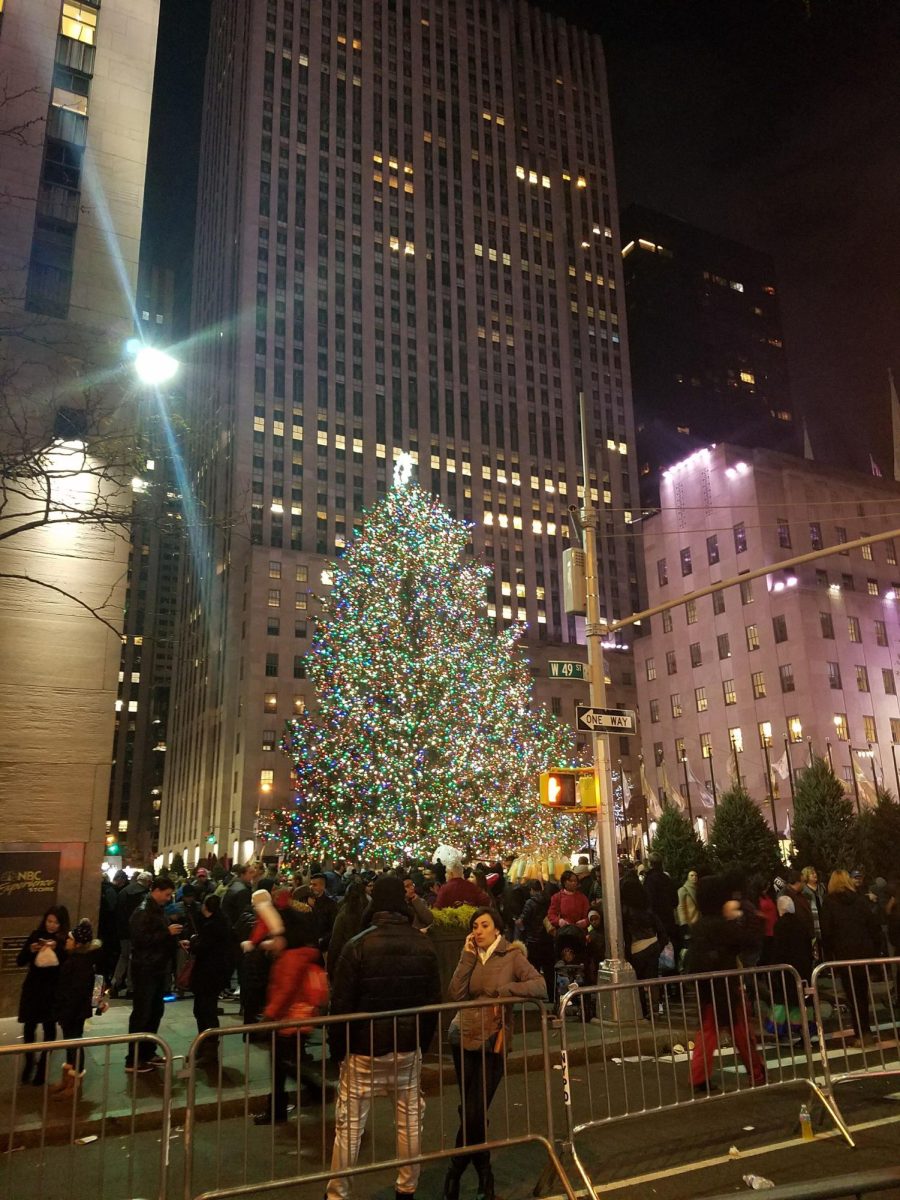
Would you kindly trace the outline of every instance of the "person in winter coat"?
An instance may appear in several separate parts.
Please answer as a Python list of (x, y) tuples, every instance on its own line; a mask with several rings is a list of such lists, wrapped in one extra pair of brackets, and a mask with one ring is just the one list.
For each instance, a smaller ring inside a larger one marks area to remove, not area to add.
[[(695, 1037), (695, 1047), (691, 1061), (691, 1081), (695, 1094), (706, 1095), (719, 1090), (710, 1078), (721, 1027), (730, 1030), (732, 1040), (753, 1083), (758, 1086), (765, 1082), (765, 1071), (748, 1028), (748, 1001), (739, 977), (703, 981), (698, 986), (701, 1005), (701, 1027)], [(737, 969), (740, 954), (755, 945), (758, 931), (747, 926), (742, 918), (741, 903), (732, 896), (731, 884), (722, 877), (710, 876), (698, 882), (698, 904), (700, 918), (693, 927), (686, 958), (687, 973), (727, 972)]]
[[(432, 1039), (437, 1022), (436, 1012), (425, 1012), (402, 1017), (332, 1024), (328, 1026), (330, 1056), (341, 1063), (331, 1169), (336, 1171), (355, 1165), (373, 1094), (387, 1093), (395, 1105), (398, 1160), (408, 1160), (419, 1156), (424, 1102), (420, 1085), (421, 1060)], [(429, 939), (412, 928), (402, 882), (395, 876), (383, 875), (376, 880), (372, 888), (373, 923), (346, 944), (336, 965), (330, 1011), (334, 1015), (426, 1007), (440, 1002), (441, 990), (437, 956)], [(399, 1167), (396, 1183), (397, 1196), (414, 1196), (421, 1168), (414, 1163)], [(342, 1200), (350, 1194), (350, 1179), (336, 1176), (327, 1183), (327, 1200)]]
[(801, 869), (802, 894), (809, 904), (812, 914), (814, 926), (815, 947), (818, 959), (821, 960), (822, 954), (821, 923), (821, 914), (827, 894), (825, 884), (821, 882), (816, 868), (812, 866)]
[(555, 952), (553, 935), (547, 928), (550, 900), (541, 881), (534, 879), (529, 882), (529, 894), (522, 911), (520, 922), (523, 937), (529, 962), (544, 976), (548, 994), (553, 995)]
[(678, 890), (677, 896), (678, 900), (676, 914), (676, 919), (682, 936), (682, 940), (686, 940), (690, 932), (690, 928), (699, 918), (699, 910), (697, 904), (697, 886), (699, 878), (698, 873), (695, 869), (691, 869), (688, 873), (684, 883)]
[(235, 876), (225, 891), (222, 900), (221, 910), (230, 927), (234, 929), (241, 915), (252, 907), (252, 897), (255, 881), (260, 873), (258, 868), (253, 864), (246, 864), (237, 868)]
[[(511, 1005), (490, 1006), (460, 1009), (453, 1019), (448, 1034), (461, 1100), (461, 1123), (456, 1136), (456, 1146), (464, 1148), (487, 1140), (487, 1112), (504, 1073), (510, 1030)], [(455, 1001), (514, 996), (546, 1000), (548, 995), (544, 978), (528, 960), (524, 946), (519, 942), (509, 943), (502, 935), (497, 916), (491, 908), (480, 908), (473, 914), (468, 935), (448, 991), (449, 999)], [(469, 1151), (452, 1157), (445, 1180), (443, 1195), (446, 1200), (458, 1200), (462, 1174), (471, 1161), (478, 1175), (478, 1196), (483, 1200), (494, 1200), (494, 1184), (489, 1150)], [(570, 872), (575, 882), (575, 893), (586, 904), (585, 898), (577, 889), (577, 876)]]
[[(829, 880), (826, 899), (821, 912), (821, 930), (826, 960), (836, 961), (879, 957), (881, 933), (879, 922), (866, 898), (858, 893), (853, 880), (846, 871), (833, 871)], [(861, 1045), (870, 1033), (871, 1009), (868, 973), (866, 967), (842, 967), (838, 969), (850, 1012), (851, 1022), (856, 1035), (855, 1044)]]
[[(193, 994), (193, 1012), (197, 1025), (198, 1034), (207, 1029), (219, 1027), (218, 1012), (218, 996), (232, 975), (234, 957), (232, 933), (221, 911), (221, 901), (216, 895), (206, 895), (193, 922), (194, 931), (190, 939), (190, 953), (193, 963), (190, 988)], [(203, 1051), (208, 1060), (216, 1061), (218, 1044), (214, 1038), (203, 1042)]]
[(369, 906), (369, 898), (364, 880), (357, 879), (350, 882), (347, 887), (333, 926), (326, 957), (326, 964), (329, 981), (333, 981), (337, 964), (344, 946), (363, 929), (363, 918)]
[[(93, 929), (89, 919), (83, 917), (68, 936), (66, 944), (66, 956), (60, 968), (55, 1003), (55, 1019), (60, 1026), (64, 1039), (83, 1038), (85, 1022), (92, 1016), (95, 980), (102, 967), (102, 943), (93, 937)], [(84, 1074), (84, 1053), (78, 1046), (66, 1049), (66, 1061), (63, 1065), (61, 1081), (49, 1089), (56, 1099), (73, 1101), (77, 1098)], [(105, 1011), (106, 1002), (100, 998), (100, 1011)]]
[(116, 904), (116, 927), (120, 948), (119, 957), (113, 973), (110, 992), (113, 997), (130, 994), (132, 986), (130, 957), (131, 947), (130, 921), (133, 914), (146, 898), (153, 876), (148, 872), (141, 872), (120, 890)]
[(561, 886), (551, 899), (548, 916), (551, 926), (558, 931), (572, 925), (586, 931), (589, 902), (579, 888), (579, 880), (574, 871), (568, 870), (562, 873), (560, 882)]
[(434, 922), (434, 916), (431, 910), (422, 898), (418, 894), (414, 880), (407, 874), (402, 880), (408, 905), (411, 911), (413, 928), (420, 932), (426, 929)]
[(651, 912), (658, 917), (666, 936), (666, 940), (672, 942), (677, 960), (680, 947), (680, 935), (675, 915), (679, 904), (679, 893), (677, 885), (663, 868), (663, 861), (661, 855), (654, 852), (649, 855), (649, 868), (645, 875), (643, 884)]
[[(669, 938), (661, 919), (651, 908), (645, 888), (634, 875), (623, 879), (620, 887), (622, 903), (623, 937), (626, 959), (632, 966), (638, 980), (655, 978), (659, 976), (659, 957)], [(641, 987), (639, 991), (643, 1019), (650, 1019), (651, 988)]]
[[(40, 926), (28, 936), (17, 957), (17, 966), (28, 968), (21, 990), (17, 1020), (24, 1025), (23, 1035), (25, 1044), (35, 1043), (38, 1025), (42, 1026), (44, 1042), (55, 1041), (56, 1035), (55, 1002), (61, 964), (64, 960), (69, 920), (66, 910), (60, 906), (53, 906), (44, 914)], [(29, 1052), (25, 1056), (21, 1078), (22, 1083), (32, 1082), (36, 1086), (43, 1086), (46, 1076), (46, 1053), (38, 1055), (35, 1069), (35, 1053)]]
[[(777, 902), (778, 917), (774, 930), (772, 949), (772, 964), (786, 964), (796, 969), (802, 981), (808, 983), (811, 977), (814, 963), (813, 947), (807, 935), (807, 929), (801, 920), (797, 917), (794, 902), (791, 897), (784, 895)], [(791, 992), (788, 998), (781, 1001), (789, 1004), (797, 1001)], [(775, 986), (781, 986), (776, 979)]]
[[(181, 924), (169, 920), (165, 910), (172, 898), (174, 887), (170, 880), (161, 877), (154, 880), (146, 897), (139, 908), (133, 913), (130, 924), (133, 997), (128, 1032), (157, 1034), (164, 1011), (165, 982), (171, 971), (176, 942), (182, 931)], [(143, 1073), (162, 1063), (153, 1041), (143, 1040), (130, 1044), (125, 1068), (128, 1073)]]
[(120, 948), (118, 936), (116, 911), (119, 894), (128, 883), (127, 873), (119, 869), (112, 878), (104, 873), (101, 882), (101, 892), (97, 928), (97, 934), (103, 945), (102, 972), (107, 983), (111, 982), (115, 968), (119, 958)]

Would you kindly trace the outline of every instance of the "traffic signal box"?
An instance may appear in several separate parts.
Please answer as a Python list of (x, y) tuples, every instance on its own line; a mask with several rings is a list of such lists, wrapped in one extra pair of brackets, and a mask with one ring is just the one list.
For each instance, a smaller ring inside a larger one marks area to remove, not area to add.
[(540, 802), (543, 806), (562, 811), (597, 811), (598, 803), (593, 768), (588, 768), (561, 768), (541, 773), (540, 778)]

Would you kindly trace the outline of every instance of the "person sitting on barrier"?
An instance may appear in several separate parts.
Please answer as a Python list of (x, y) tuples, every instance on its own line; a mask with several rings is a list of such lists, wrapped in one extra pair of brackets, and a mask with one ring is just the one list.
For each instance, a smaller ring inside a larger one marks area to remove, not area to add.
[[(880, 925), (867, 899), (858, 893), (854, 881), (846, 871), (839, 870), (831, 873), (821, 916), (821, 929), (826, 959), (833, 961), (874, 958), (880, 955)], [(854, 1044), (862, 1045), (871, 1032), (870, 980), (866, 966), (838, 967), (855, 1035)]]
[[(701, 1026), (695, 1038), (695, 1047), (691, 1061), (690, 1077), (695, 1095), (709, 1094), (720, 1090), (709, 1079), (721, 1028), (728, 1029), (735, 1047), (755, 1086), (765, 1083), (765, 1068), (757, 1053), (748, 1029), (749, 1006), (739, 975), (702, 981), (697, 985), (701, 1006)], [(756, 932), (747, 928), (742, 919), (740, 902), (731, 897), (731, 882), (717, 875), (700, 879), (697, 890), (700, 917), (694, 926), (685, 964), (687, 973), (736, 972), (740, 953), (754, 944)]]
[[(463, 1148), (487, 1141), (487, 1112), (504, 1072), (512, 1007), (507, 1005), (460, 1009), (453, 1019), (448, 1036), (461, 1098), (461, 1123), (456, 1136), (456, 1146)], [(448, 990), (449, 999), (459, 1002), (487, 997), (517, 996), (547, 1000), (545, 979), (527, 959), (524, 946), (518, 942), (510, 943), (503, 937), (496, 912), (484, 906), (474, 912), (469, 924), (469, 933)], [(489, 1150), (454, 1155), (444, 1181), (443, 1200), (458, 1200), (462, 1174), (470, 1162), (475, 1166), (478, 1177), (478, 1200), (494, 1200), (494, 1184)]]
[[(341, 1063), (331, 1170), (349, 1169), (355, 1165), (373, 1096), (388, 1095), (395, 1107), (397, 1141), (396, 1157), (404, 1162), (397, 1174), (396, 1195), (407, 1200), (414, 1195), (422, 1167), (410, 1160), (419, 1157), (424, 1100), (420, 1087), (421, 1061), (436, 1029), (437, 1011), (335, 1023), (328, 1026), (328, 1040), (331, 1059)], [(332, 1015), (381, 1012), (425, 1007), (440, 1003), (441, 989), (437, 956), (429, 939), (413, 929), (402, 881), (394, 875), (378, 876), (372, 888), (372, 924), (346, 943), (336, 966), (330, 1011)], [(343, 1200), (350, 1195), (350, 1178), (336, 1175), (327, 1184), (327, 1200)]]

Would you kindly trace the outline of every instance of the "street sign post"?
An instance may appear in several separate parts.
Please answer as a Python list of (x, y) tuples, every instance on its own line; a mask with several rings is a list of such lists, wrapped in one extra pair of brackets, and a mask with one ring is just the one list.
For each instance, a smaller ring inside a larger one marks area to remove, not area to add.
[(553, 679), (564, 679), (585, 680), (585, 664), (579, 661), (572, 661), (550, 660), (548, 663), (549, 677)]
[(636, 713), (631, 710), (607, 709), (578, 704), (576, 708), (576, 726), (578, 730), (595, 733), (613, 732), (628, 736), (636, 734)]

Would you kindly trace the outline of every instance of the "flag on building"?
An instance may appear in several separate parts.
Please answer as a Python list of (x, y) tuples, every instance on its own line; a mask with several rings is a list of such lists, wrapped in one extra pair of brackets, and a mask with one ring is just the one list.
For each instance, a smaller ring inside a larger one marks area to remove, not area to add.
[(851, 749), (851, 755), (855, 777), (861, 801), (870, 807), (876, 805), (877, 797), (875, 787), (871, 778), (866, 774), (858, 760), (856, 752)]
[(789, 779), (790, 768), (787, 749), (786, 748), (781, 758), (772, 762), (772, 770), (781, 778), (785, 780)]
[(663, 761), (659, 769), (658, 776), (660, 784), (665, 791), (666, 796), (670, 803), (684, 812), (686, 806), (684, 798), (677, 786), (672, 783), (668, 776), (665, 761)]
[(687, 766), (688, 777), (691, 784), (696, 787), (700, 799), (703, 806), (708, 809), (715, 809), (715, 801), (711, 792), (701, 780), (696, 776), (691, 767), (688, 759)]
[(882, 472), (870, 451), (869, 456), (871, 474), (876, 477), (882, 477)]
[(661, 814), (661, 807), (657, 793), (650, 785), (646, 775), (643, 758), (641, 756), (639, 772), (639, 778), (641, 790), (644, 798), (646, 802), (648, 815), (651, 820), (658, 820)]

